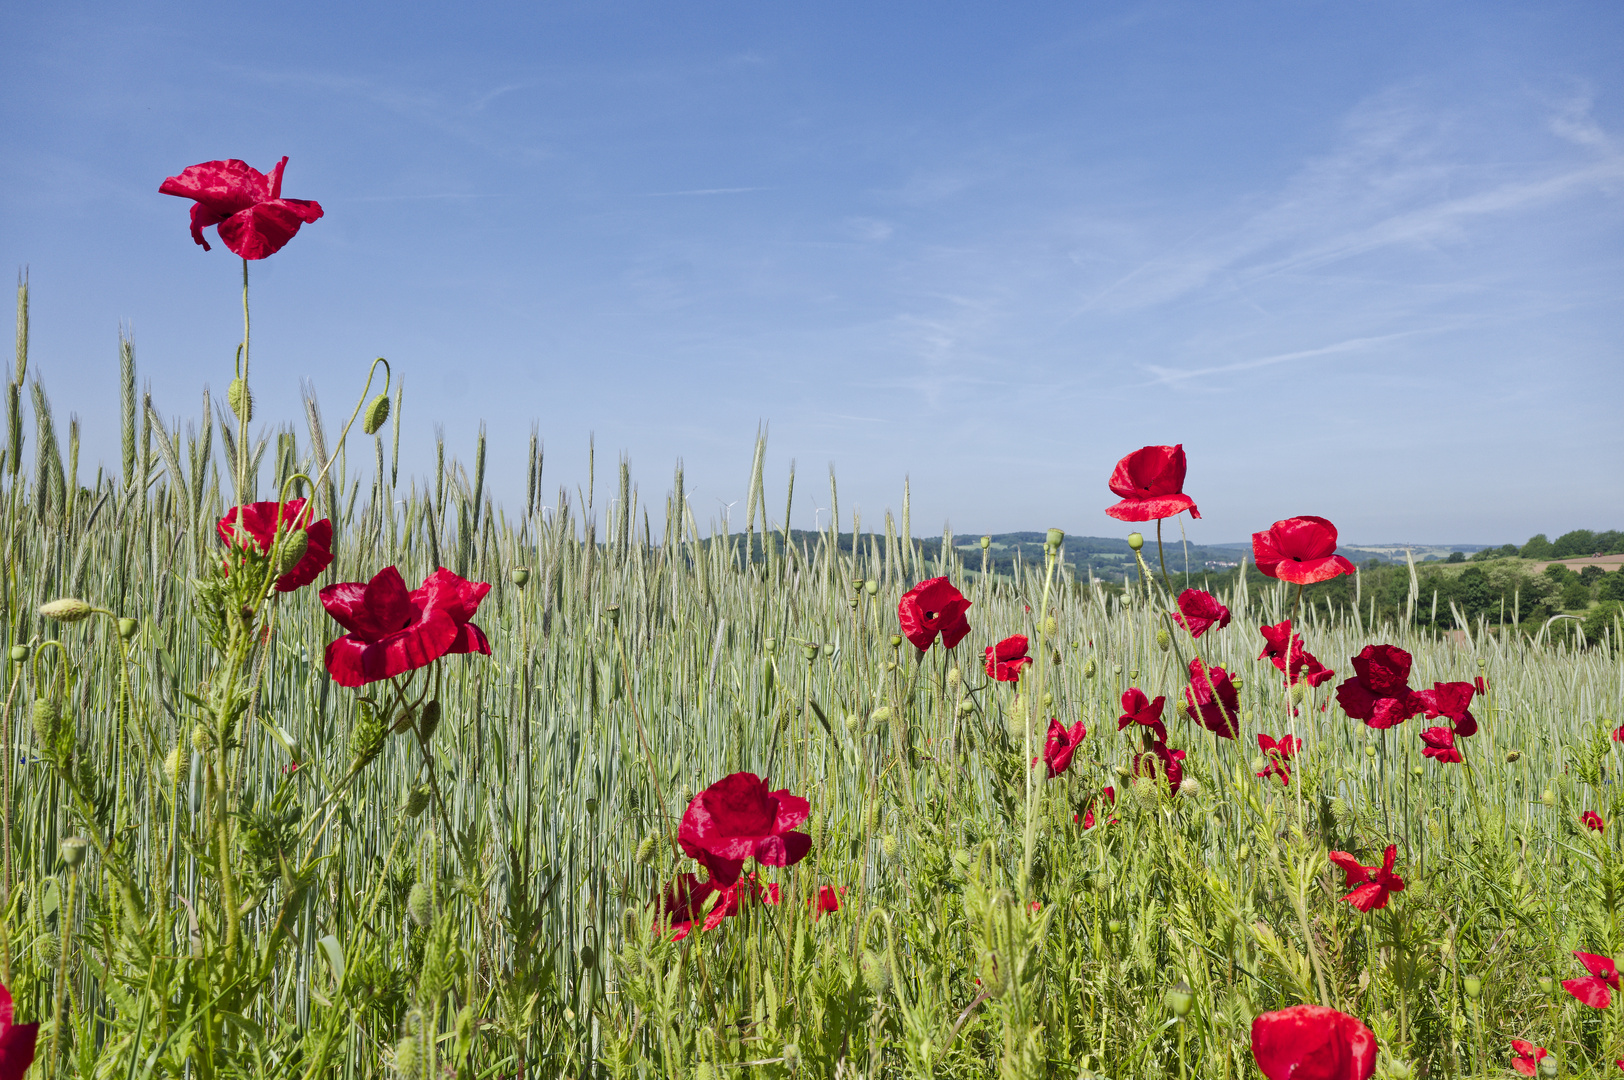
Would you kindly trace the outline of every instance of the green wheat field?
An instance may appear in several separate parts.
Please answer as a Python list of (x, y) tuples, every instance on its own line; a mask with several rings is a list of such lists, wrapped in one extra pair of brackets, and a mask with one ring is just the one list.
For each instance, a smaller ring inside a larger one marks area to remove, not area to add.
[[(357, 368), (343, 414), (244, 418), (221, 396), (180, 408), (140, 396), (133, 343), (122, 347), (122, 461), (91, 476), (79, 459), (79, 422), (56, 428), (40, 372), (28, 368), (25, 291), (0, 477), (5, 819), (0, 968), (22, 1022), (40, 1022), (35, 1076), (233, 1078), (1256, 1077), (1249, 1027), (1257, 1014), (1305, 1002), (1359, 1016), (1378, 1036), (1380, 1077), (1510, 1077), (1513, 1038), (1548, 1048), (1560, 1076), (1617, 1076), (1624, 1035), (1617, 1009), (1587, 1009), (1559, 985), (1586, 973), (1572, 953), (1624, 954), (1624, 789), (1613, 729), (1624, 722), (1619, 625), (1433, 619), (1411, 569), (1408, 602), (1374, 607), (1353, 578), (1305, 590), (1296, 626), (1337, 679), (1293, 692), (1265, 660), (1257, 628), (1292, 615), (1296, 590), (1247, 572), (1163, 576), (1153, 535), (1130, 581), (1090, 581), (1054, 552), (992, 574), (980, 546), (918, 542), (900, 484), (895, 518), (842, 513), (834, 476), (764, 476), (765, 442), (755, 446), (743, 530), (697, 516), (677, 474), (638, 485), (625, 461), (544, 493), (541, 453), (533, 441), (523, 507), (494, 503), (483, 437), (466, 460), (442, 444), (431, 476), (401, 474), (401, 425), (416, 406), (396, 383), (385, 423), (367, 435), (384, 372)], [(391, 564), (413, 585), (441, 565), (491, 588), (475, 616), (492, 654), (448, 657), (404, 697), (334, 684), (322, 656), (341, 630), (316, 599), (321, 585), (368, 579)], [(697, 866), (672, 841), (695, 793), (739, 770), (810, 800), (811, 854), (791, 867), (758, 869), (778, 901), (748, 897), (720, 924), (673, 941), (661, 892)], [(1485, 679), (1461, 765), (1423, 758), (1419, 717), (1384, 733), (1347, 718), (1332, 693), (1360, 649), (1381, 642), (1413, 654), (1412, 686)], [(301, 494), (333, 525), (333, 564), (314, 586), (240, 606), (214, 525), (232, 505)], [(1241, 737), (1219, 741), (1182, 712), (1191, 642), (1165, 615), (1185, 585), (1209, 588), (1234, 616), (1199, 645), (1241, 682)], [(898, 635), (897, 601), (915, 582), (944, 574), (972, 601), (964, 644), (920, 655)], [(1131, 773), (1142, 728), (1117, 729), (1121, 694), (1132, 685), (1168, 698), (1169, 743), (1187, 751), (1182, 788)], [(1406, 887), (1385, 909), (1358, 912), (1328, 851), (1376, 864), (1391, 843)], [(1035, 660), (1019, 689), (987, 679), (981, 650), (1015, 633), (1029, 636)], [(1033, 768), (1050, 716), (1088, 729), (1071, 767), (1053, 780)], [(1259, 776), (1258, 733), (1304, 739), (1287, 784)], [(822, 531), (788, 531), (788, 507), (811, 488), (835, 510)], [(67, 597), (98, 610), (80, 620), (42, 617), (40, 606)]]

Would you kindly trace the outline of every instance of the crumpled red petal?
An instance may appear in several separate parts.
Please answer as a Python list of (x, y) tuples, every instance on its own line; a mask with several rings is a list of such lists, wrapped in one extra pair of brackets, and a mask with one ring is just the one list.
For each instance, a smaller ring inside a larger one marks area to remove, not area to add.
[(1267, 1080), (1369, 1080), (1374, 1075), (1378, 1048), (1374, 1033), (1356, 1018), (1322, 1006), (1298, 1005), (1256, 1017), (1252, 1026), (1252, 1052), (1259, 1069)]

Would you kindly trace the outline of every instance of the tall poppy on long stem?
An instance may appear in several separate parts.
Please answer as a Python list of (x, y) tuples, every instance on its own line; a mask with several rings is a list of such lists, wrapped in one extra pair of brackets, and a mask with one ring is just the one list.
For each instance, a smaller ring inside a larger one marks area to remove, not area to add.
[(1338, 537), (1336, 527), (1326, 519), (1314, 516), (1300, 516), (1277, 521), (1267, 530), (1253, 534), (1253, 554), (1258, 570), (1267, 576), (1300, 585), (1312, 584), (1355, 572), (1353, 564), (1346, 558), (1335, 554)]
[(215, 160), (187, 167), (180, 174), (167, 178), (160, 187), (159, 193), (191, 199), (191, 232), (194, 242), (208, 251), (210, 247), (203, 235), (203, 228), (217, 225), (220, 238), (232, 252), (248, 260), (263, 259), (278, 251), (289, 242), (302, 226), (320, 219), (324, 213), (319, 202), (281, 198), (282, 178), (288, 159), (285, 155), (268, 176), (236, 159)]
[(898, 605), (898, 617), (904, 636), (923, 654), (940, 636), (944, 648), (953, 649), (971, 630), (966, 614), (972, 603), (944, 577), (936, 577), (920, 582), (902, 596)]
[(1107, 514), (1119, 520), (1140, 522), (1171, 517), (1188, 509), (1193, 518), (1201, 518), (1193, 499), (1182, 492), (1187, 466), (1182, 444), (1171, 446), (1146, 446), (1122, 458), (1117, 464), (1108, 483), (1109, 489), (1122, 500), (1105, 510)]

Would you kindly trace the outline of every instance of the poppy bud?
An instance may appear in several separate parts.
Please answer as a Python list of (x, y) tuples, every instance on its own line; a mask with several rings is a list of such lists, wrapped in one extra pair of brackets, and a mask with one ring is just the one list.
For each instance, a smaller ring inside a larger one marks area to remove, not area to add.
[(70, 868), (77, 868), (83, 861), (90, 842), (83, 837), (68, 837), (61, 842), (59, 850), (60, 856), (64, 864)]
[(1053, 694), (1046, 691), (1042, 697), (1043, 706), (1046, 708), (1052, 707), (1054, 700)]
[(49, 750), (54, 745), (62, 720), (62, 709), (60, 704), (55, 698), (40, 698), (33, 703), (33, 719), (36, 735), (43, 749)]
[(1425, 772), (1424, 767), (1419, 764), (1412, 765), (1411, 771), (1413, 776), (1420, 777), (1424, 776)]
[(22, 644), (10, 646), (9, 655), (10, 660), (15, 663), (21, 663), (26, 661), (30, 654), (30, 649), (28, 645)]
[(890, 638), (890, 644), (893, 649), (899, 648), (902, 643), (902, 636), (893, 634)]
[(441, 719), (441, 706), (437, 699), (432, 699), (425, 705), (418, 720), (418, 726), (421, 738), (426, 742), (431, 738)]
[(878, 995), (882, 995), (890, 988), (891, 972), (887, 958), (884, 954), (873, 950), (865, 950), (861, 956), (860, 967), (865, 981)]
[(777, 650), (777, 643), (776, 638), (768, 637), (763, 641), (763, 648), (767, 655), (775, 655)]
[(894, 833), (886, 833), (881, 840), (881, 851), (888, 860), (896, 857), (898, 850), (898, 839)]
[(1178, 791), (1181, 796), (1192, 798), (1200, 794), (1201, 788), (1200, 782), (1194, 777), (1185, 777), (1180, 783)]
[(510, 582), (517, 588), (521, 590), (527, 585), (530, 575), (529, 569), (525, 567), (515, 567), (510, 570), (509, 575)]
[(395, 1048), (395, 1070), (403, 1080), (417, 1080), (419, 1073), (419, 1050), (417, 1036), (407, 1035), (400, 1039)]
[(862, 718), (859, 714), (851, 713), (846, 716), (845, 725), (848, 731), (854, 734), (860, 732), (863, 723)]
[(962, 678), (962, 674), (960, 670), (957, 666), (953, 666), (949, 670), (946, 677), (947, 685), (951, 688), (955, 688), (960, 685)]
[(1300, 704), (1305, 696), (1305, 683), (1301, 682), (1296, 682), (1291, 685), (1289, 693), (1290, 700), (1295, 704)]
[(1049, 615), (1045, 621), (1044, 628), (1045, 634), (1052, 637), (1058, 633), (1058, 623), (1057, 618), (1053, 615)]
[(784, 1045), (781, 1056), (786, 1070), (792, 1072), (797, 1070), (801, 1060), (799, 1048), (795, 1043), (791, 1042)]
[(1171, 649), (1172, 641), (1171, 636), (1166, 629), (1158, 629), (1155, 638), (1157, 646), (1161, 651), (1166, 652)]
[(1377, 755), (1376, 747), (1372, 744), (1367, 744), (1365, 747), (1365, 753), (1368, 758), (1375, 758)]
[(1250, 846), (1244, 843), (1238, 850), (1237, 855), (1239, 859), (1244, 860), (1250, 853)]
[(1513, 750), (1507, 753), (1506, 758), (1506, 763), (1514, 763), (1520, 759), (1521, 755), (1519, 751)]
[(77, 622), (90, 616), (94, 609), (85, 601), (75, 598), (61, 598), (42, 605), (38, 608), (38, 613), (43, 617), (67, 623)]
[(278, 558), (278, 570), (283, 574), (291, 573), (306, 556), (309, 546), (308, 535), (304, 529), (295, 529), (287, 532), (279, 545)]
[(1480, 997), (1482, 989), (1482, 983), (1481, 978), (1474, 976), (1467, 976), (1462, 979), (1463, 990), (1468, 998), (1475, 1001)]
[(695, 1080), (716, 1080), (716, 1070), (709, 1062), (701, 1062), (695, 1068), (694, 1076)]
[(1121, 921), (1117, 919), (1110, 919), (1107, 923), (1107, 930), (1109, 934), (1114, 935), (1120, 934), (1123, 929), (1123, 925)]
[(1540, 798), (1542, 803), (1547, 806), (1554, 806), (1556, 802), (1556, 796), (1553, 790), (1549, 788), (1545, 788), (1542, 793)]
[(407, 911), (412, 920), (420, 926), (427, 926), (434, 918), (434, 906), (432, 893), (426, 883), (419, 881), (413, 884), (408, 894)]
[(166, 756), (163, 763), (163, 770), (166, 778), (171, 786), (177, 786), (181, 780), (181, 767), (183, 751), (181, 744), (177, 743)]
[(991, 537), (985, 535), (980, 538), (980, 546), (983, 551), (989, 550), (991, 543)]
[(1064, 534), (1061, 529), (1053, 528), (1049, 528), (1046, 534), (1046, 546), (1051, 549), (1057, 549), (1062, 545), (1064, 538)]
[(973, 713), (975, 708), (974, 702), (967, 697), (959, 702), (957, 709), (959, 716), (967, 717)]
[(1385, 1063), (1385, 1076), (1391, 1080), (1409, 1080), (1413, 1075), (1413, 1066), (1408, 1062), (1393, 1058), (1388, 1058)]
[(120, 618), (117, 624), (118, 632), (121, 639), (125, 641), (131, 640), (135, 635), (139, 628), (139, 624), (135, 619), (127, 618)]
[(1002, 964), (996, 952), (989, 951), (983, 957), (980, 969), (980, 979), (983, 991), (993, 998), (1003, 997), (1008, 988), (1007, 981)]
[(864, 589), (867, 594), (872, 597), (877, 595), (879, 584), (877, 580), (873, 579), (867, 579), (864, 584)]
[(1144, 538), (1142, 534), (1137, 532), (1132, 532), (1127, 538), (1130, 549), (1136, 552), (1141, 550), (1144, 545)]
[(422, 814), (429, 804), (431, 797), (431, 790), (425, 785), (419, 785), (412, 788), (407, 794), (402, 807), (403, 811), (407, 817), (414, 818)]
[(371, 435), (376, 433), (388, 419), (390, 412), (390, 400), (387, 393), (379, 393), (366, 408), (363, 420), (363, 429), (366, 434)]
[(1090, 679), (1094, 678), (1097, 673), (1097, 665), (1095, 659), (1091, 657), (1085, 661), (1083, 669), (1083, 674), (1085, 678)]
[(897, 666), (896, 661), (887, 661), (884, 669), (888, 672), (895, 671)]
[(1175, 1016), (1182, 1018), (1187, 1016), (1193, 1006), (1193, 994), (1188, 984), (1182, 980), (1168, 990), (1166, 994), (1166, 1003)]
[(597, 961), (596, 951), (590, 943), (583, 945), (578, 955), (581, 963), (582, 967), (590, 970), (596, 967)]
[(251, 393), (244, 379), (239, 377), (232, 379), (228, 386), (227, 399), (232, 412), (243, 422), (249, 422), (252, 418), (253, 402)]
[(60, 958), (60, 939), (56, 933), (47, 933), (38, 940), (36, 946), (38, 957), (42, 965), (48, 968), (55, 967)]
[(887, 722), (891, 719), (892, 711), (889, 707), (882, 706), (874, 710), (870, 716), (871, 722), (875, 724), (882, 724)]

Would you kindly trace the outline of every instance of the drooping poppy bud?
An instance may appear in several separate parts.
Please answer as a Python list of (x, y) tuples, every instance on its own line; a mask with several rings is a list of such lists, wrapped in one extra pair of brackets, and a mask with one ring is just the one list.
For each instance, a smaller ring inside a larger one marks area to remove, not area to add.
[(90, 616), (94, 611), (93, 607), (84, 600), (69, 597), (53, 600), (38, 607), (38, 614), (46, 618), (68, 623), (78, 622)]
[(376, 434), (387, 420), (390, 414), (390, 400), (387, 393), (379, 393), (366, 408), (363, 420), (363, 431), (369, 435)]
[(227, 400), (232, 411), (244, 424), (252, 420), (253, 403), (251, 393), (245, 381), (241, 377), (232, 379), (228, 387)]

